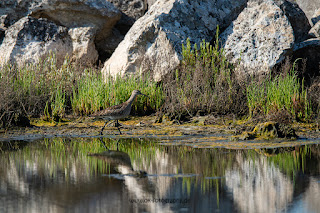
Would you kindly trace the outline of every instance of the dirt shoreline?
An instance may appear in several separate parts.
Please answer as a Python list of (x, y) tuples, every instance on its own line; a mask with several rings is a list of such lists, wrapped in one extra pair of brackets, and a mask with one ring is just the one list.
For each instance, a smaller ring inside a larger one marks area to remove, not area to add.
[(32, 127), (16, 128), (5, 130), (0, 130), (0, 141), (11, 141), (20, 140), (31, 141), (39, 139), (57, 137), (106, 137), (115, 139), (128, 138), (136, 138), (151, 139), (167, 145), (182, 145), (191, 146), (197, 148), (222, 148), (243, 149), (266, 148), (284, 147), (320, 143), (320, 134), (318, 125), (315, 123), (295, 123), (292, 125), (299, 138), (295, 140), (280, 138), (269, 140), (262, 139), (242, 140), (231, 140), (232, 136), (241, 134), (241, 132), (255, 127), (253, 123), (238, 120), (216, 119), (216, 124), (205, 124), (208, 119), (208, 116), (197, 117), (193, 118), (191, 122), (180, 124), (175, 121), (164, 121), (161, 123), (156, 123), (156, 116), (145, 116), (143, 117), (131, 117), (127, 120), (119, 122), (123, 125), (121, 128), (122, 135), (119, 134), (117, 128), (112, 127), (112, 123), (106, 127), (103, 136), (99, 135), (100, 131), (105, 122), (101, 120), (94, 120), (84, 117), (85, 118), (72, 119), (57, 123), (43, 121), (39, 119), (35, 119), (31, 121)]

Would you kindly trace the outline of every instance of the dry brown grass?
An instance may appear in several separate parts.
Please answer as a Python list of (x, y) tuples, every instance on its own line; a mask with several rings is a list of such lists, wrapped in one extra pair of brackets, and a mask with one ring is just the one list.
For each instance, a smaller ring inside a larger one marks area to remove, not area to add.
[(220, 114), (224, 115), (229, 114), (243, 115), (247, 113), (248, 109), (246, 105), (245, 83), (239, 82), (235, 77), (232, 71), (232, 65), (229, 64), (223, 54), (223, 50), (219, 50), (218, 46), (212, 46), (205, 42), (203, 42), (198, 50), (196, 46), (192, 50), (190, 43), (187, 43), (186, 47), (183, 47), (183, 59), (181, 64), (175, 72), (169, 73), (163, 81), (163, 86), (166, 98), (165, 103), (162, 109), (162, 112), (166, 113), (171, 117), (180, 120), (188, 119), (192, 116), (199, 114)]

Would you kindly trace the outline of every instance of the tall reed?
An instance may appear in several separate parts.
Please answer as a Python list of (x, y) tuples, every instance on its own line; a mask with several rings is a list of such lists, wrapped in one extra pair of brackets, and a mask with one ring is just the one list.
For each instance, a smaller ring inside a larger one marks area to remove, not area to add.
[(148, 77), (136, 77), (132, 76), (124, 79), (119, 77), (113, 77), (109, 76), (105, 82), (100, 73), (98, 74), (91, 71), (93, 70), (85, 70), (85, 74), (83, 78), (81, 78), (73, 89), (72, 100), (71, 100), (73, 112), (77, 114), (85, 114), (87, 115), (104, 108), (124, 102), (129, 98), (133, 90), (137, 89), (151, 98), (147, 98), (143, 96), (137, 98), (133, 105), (133, 111), (136, 112), (143, 113), (158, 110), (163, 102), (163, 96), (162, 87), (157, 85), (156, 82), (150, 81)]
[(249, 109), (250, 117), (256, 113), (261, 113), (267, 115), (272, 112), (281, 110), (285, 110), (291, 114), (294, 119), (309, 119), (312, 113), (309, 101), (307, 97), (307, 91), (304, 85), (304, 80), (300, 81), (297, 75), (295, 68), (295, 61), (293, 67), (288, 71), (280, 75), (273, 77), (270, 75), (262, 81), (253, 80), (248, 84), (247, 89), (247, 102)]
[(157, 110), (163, 102), (163, 96), (162, 87), (158, 85), (147, 77), (129, 77), (125, 79), (109, 77), (106, 83), (102, 77), (101, 70), (97, 69), (93, 67), (87, 68), (73, 62), (67, 56), (61, 66), (57, 66), (57, 61), (53, 53), (39, 63), (27, 64), (21, 67), (10, 64), (4, 65), (0, 67), (0, 103), (0, 126), (5, 127), (5, 126), (16, 125), (13, 119), (22, 113), (25, 117), (37, 117), (42, 116), (44, 120), (59, 121), (67, 114), (80, 114), (87, 115), (106, 107), (123, 102), (131, 95), (132, 90), (137, 89), (148, 95), (150, 99), (139, 97), (133, 107), (133, 111), (137, 113), (153, 112)]

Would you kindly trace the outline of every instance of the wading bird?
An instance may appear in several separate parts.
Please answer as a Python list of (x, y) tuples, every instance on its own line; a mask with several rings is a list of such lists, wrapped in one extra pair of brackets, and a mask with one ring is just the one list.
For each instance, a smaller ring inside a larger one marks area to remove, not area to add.
[(130, 113), (133, 101), (135, 100), (136, 96), (141, 95), (148, 97), (148, 96), (142, 93), (138, 90), (133, 90), (133, 91), (129, 99), (125, 102), (118, 105), (112, 106), (103, 110), (97, 112), (91, 115), (91, 117), (101, 118), (105, 120), (107, 120), (106, 121), (103, 127), (100, 132), (100, 135), (104, 134), (103, 133), (103, 131), (107, 123), (111, 120), (116, 120), (116, 124), (115, 125), (118, 129), (120, 133), (121, 134), (122, 134), (120, 130), (118, 120), (127, 117)]

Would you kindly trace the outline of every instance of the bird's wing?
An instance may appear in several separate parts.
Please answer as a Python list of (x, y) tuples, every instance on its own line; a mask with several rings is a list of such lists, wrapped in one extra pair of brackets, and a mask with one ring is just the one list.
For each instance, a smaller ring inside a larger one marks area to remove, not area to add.
[(124, 106), (125, 102), (123, 103), (109, 107), (106, 109), (104, 110), (110, 110), (108, 111), (113, 110), (119, 110)]
[(100, 111), (96, 112), (91, 115), (93, 117), (98, 117), (103, 116), (116, 114), (122, 109), (125, 104), (125, 101), (124, 103), (120, 103), (122, 104), (112, 106)]

